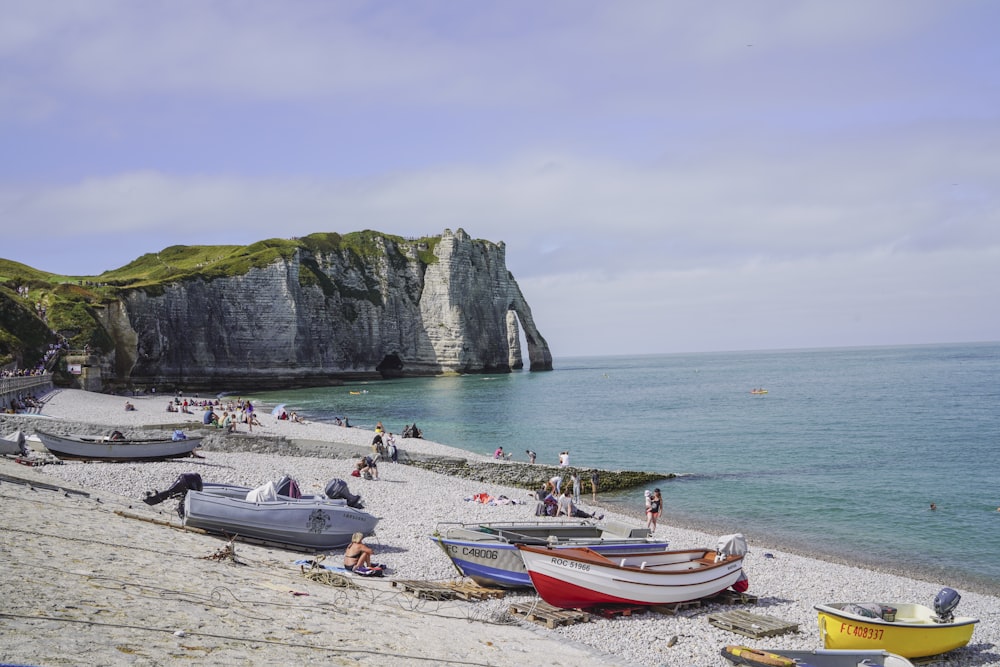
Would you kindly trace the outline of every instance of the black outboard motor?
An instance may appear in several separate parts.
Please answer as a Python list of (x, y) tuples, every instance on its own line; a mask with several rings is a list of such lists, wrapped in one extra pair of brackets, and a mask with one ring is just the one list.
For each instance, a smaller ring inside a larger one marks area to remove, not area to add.
[(149, 505), (156, 505), (170, 498), (175, 497), (183, 498), (189, 490), (201, 491), (203, 487), (202, 477), (196, 473), (182, 473), (168, 489), (162, 492), (146, 492), (146, 497), (142, 500)]
[(324, 493), (328, 499), (342, 499), (346, 501), (349, 506), (358, 509), (364, 509), (360, 496), (351, 494), (346, 482), (340, 479), (333, 479), (326, 485)]
[(946, 587), (939, 591), (934, 600), (934, 609), (937, 622), (948, 623), (952, 622), (953, 618), (953, 612), (962, 597), (953, 589)]

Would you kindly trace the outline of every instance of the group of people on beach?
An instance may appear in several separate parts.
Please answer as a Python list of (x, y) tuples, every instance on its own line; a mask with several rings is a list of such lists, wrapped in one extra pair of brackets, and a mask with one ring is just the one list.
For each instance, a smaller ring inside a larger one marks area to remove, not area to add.
[(381, 422), (379, 422), (372, 443), (372, 449), (376, 457), (396, 463), (398, 460), (398, 449), (394, 433), (382, 431)]
[[(213, 401), (203, 401), (199, 407), (203, 408), (202, 419), (203, 425), (224, 429), (228, 433), (236, 432), (238, 423), (247, 424), (249, 432), (253, 431), (253, 426), (263, 426), (257, 416), (251, 400), (239, 400), (235, 403), (229, 401), (221, 416), (215, 411), (215, 407), (222, 407), (222, 402), (217, 399)], [(196, 404), (185, 399), (181, 404), (183, 412), (191, 414), (189, 407)], [(168, 405), (168, 411), (177, 411)], [(180, 399), (175, 399), (176, 404)]]
[(547, 481), (543, 481), (540, 488), (535, 492), (537, 502), (535, 516), (541, 516), (579, 518), (593, 518), (599, 520), (603, 519), (603, 514), (589, 513), (576, 506), (579, 501), (579, 475), (574, 472), (575, 482), (572, 491), (570, 487), (560, 489), (562, 478), (557, 476)]
[(0, 411), (10, 414), (15, 414), (27, 412), (38, 412), (41, 407), (41, 402), (31, 393), (11, 398), (9, 406), (0, 409)]

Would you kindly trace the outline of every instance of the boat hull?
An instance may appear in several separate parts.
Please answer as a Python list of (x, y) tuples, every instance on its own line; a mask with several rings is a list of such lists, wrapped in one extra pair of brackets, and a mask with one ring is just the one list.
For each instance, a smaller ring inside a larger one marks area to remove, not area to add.
[(941, 654), (967, 645), (971, 638), (977, 619), (969, 617), (958, 617), (948, 623), (938, 623), (933, 620), (933, 611), (921, 605), (911, 604), (892, 604), (896, 611), (894, 622), (860, 616), (841, 609), (850, 602), (814, 606), (818, 613), (818, 624), (826, 649), (879, 649), (898, 654), (907, 658), (915, 658)]
[(660, 605), (691, 601), (713, 596), (735, 584), (742, 574), (743, 555), (726, 556), (721, 562), (714, 562), (715, 552), (701, 549), (695, 550), (638, 553), (612, 561), (589, 549), (553, 549), (517, 545), (535, 589), (546, 603), (563, 608), (585, 608), (604, 605)]
[[(530, 588), (532, 583), (520, 554), (514, 544), (550, 545), (555, 549), (585, 546), (611, 557), (624, 556), (639, 552), (665, 551), (669, 544), (665, 541), (655, 541), (647, 537), (648, 531), (641, 529), (628, 530), (625, 526), (617, 527), (607, 525), (603, 528), (593, 523), (573, 522), (556, 523), (548, 522), (496, 522), (479, 524), (441, 524), (431, 539), (437, 543), (461, 574), (472, 579), (482, 586), (508, 588)], [(630, 536), (634, 532), (642, 536)]]
[(903, 656), (882, 650), (840, 650), (824, 649), (802, 650), (769, 649), (765, 650), (753, 649), (743, 646), (727, 646), (722, 651), (722, 655), (733, 664), (755, 667), (794, 667), (799, 664), (814, 667), (857, 667), (862, 664), (874, 667), (913, 667), (912, 663)]
[[(184, 499), (184, 524), (213, 532), (266, 541), (300, 551), (325, 551), (346, 546), (355, 532), (371, 534), (379, 519), (364, 511), (348, 506), (345, 501), (315, 497), (291, 498), (280, 497), (273, 501), (253, 502), (240, 498), (240, 487), (205, 485), (206, 491), (188, 491)], [(242, 489), (244, 498), (248, 489)]]
[(179, 440), (168, 439), (111, 441), (100, 437), (82, 436), (64, 436), (51, 434), (36, 430), (36, 434), (45, 448), (59, 457), (111, 461), (131, 461), (154, 460), (191, 456), (194, 450), (200, 446), (201, 438), (195, 437)]

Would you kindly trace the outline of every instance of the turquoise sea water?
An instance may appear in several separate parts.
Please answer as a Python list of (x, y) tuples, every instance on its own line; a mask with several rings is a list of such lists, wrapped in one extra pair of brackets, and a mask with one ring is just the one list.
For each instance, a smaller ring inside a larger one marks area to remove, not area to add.
[[(499, 445), (523, 461), (527, 447), (537, 452), (539, 462), (557, 464), (559, 451), (570, 449), (572, 465), (610, 469), (632, 469), (679, 474), (678, 478), (661, 483), (668, 521), (725, 532), (738, 530), (754, 541), (920, 575), (946, 585), (995, 591), (1000, 584), (1000, 343), (555, 359), (553, 372), (409, 379), (260, 394), (255, 398), (268, 404), (283, 403), (310, 419), (324, 421), (349, 415), (353, 425), (370, 428), (380, 419), (392, 432), (415, 420), (428, 439), (488, 455)], [(642, 490), (600, 498), (639, 513)], [(766, 387), (767, 395), (750, 395), (753, 387)]]

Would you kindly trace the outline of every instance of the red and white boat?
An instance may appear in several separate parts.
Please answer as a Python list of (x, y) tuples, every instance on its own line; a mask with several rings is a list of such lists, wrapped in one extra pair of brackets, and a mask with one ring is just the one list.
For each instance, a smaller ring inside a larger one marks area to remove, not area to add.
[(539, 546), (517, 545), (534, 587), (544, 601), (559, 608), (584, 608), (606, 605), (660, 605), (691, 601), (713, 596), (741, 582), (741, 589), (746, 590), (742, 564), (747, 551), (745, 539), (739, 534), (723, 537), (717, 550), (699, 549), (637, 553), (610, 559), (588, 548), (553, 548)]

